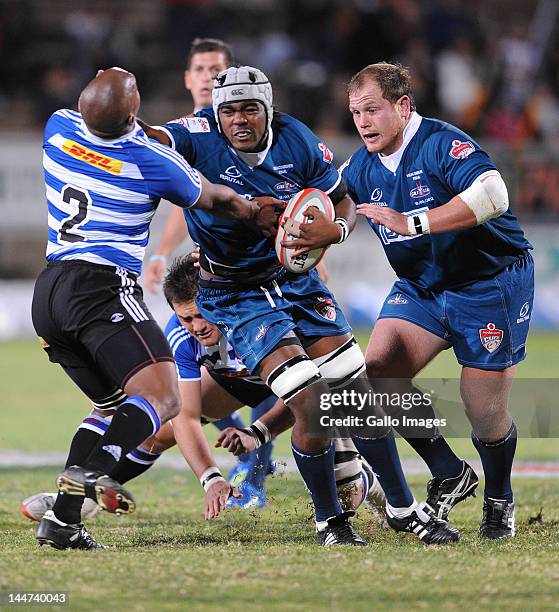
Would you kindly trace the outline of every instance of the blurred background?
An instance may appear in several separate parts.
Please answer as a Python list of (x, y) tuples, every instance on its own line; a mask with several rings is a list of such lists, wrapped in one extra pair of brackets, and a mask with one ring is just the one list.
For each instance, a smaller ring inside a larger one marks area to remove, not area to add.
[[(149, 122), (160, 123), (191, 112), (191, 99), (183, 84), (186, 54), (194, 37), (219, 37), (232, 44), (237, 62), (257, 65), (272, 78), (276, 106), (306, 122), (329, 144), (340, 164), (359, 146), (347, 108), (345, 86), (352, 74), (370, 62), (395, 59), (413, 69), (417, 107), (422, 115), (446, 119), (470, 133), (490, 152), (506, 179), (512, 208), (536, 248), (537, 296), (532, 321), (532, 331), (552, 336), (559, 328), (559, 69), (558, 0), (487, 0), (267, 0), (120, 0), (0, 0), (0, 341), (33, 338), (29, 309), (33, 280), (43, 265), (46, 236), (46, 211), (41, 163), (42, 125), (57, 108), (75, 106), (79, 92), (98, 69), (118, 65), (135, 72), (143, 98), (141, 114)], [(328, 253), (329, 283), (355, 326), (371, 325), (393, 278), (376, 238), (363, 222), (349, 241)], [(148, 255), (154, 248), (169, 211), (163, 203), (154, 223)], [(156, 317), (164, 323), (169, 313), (159, 296), (147, 296)]]

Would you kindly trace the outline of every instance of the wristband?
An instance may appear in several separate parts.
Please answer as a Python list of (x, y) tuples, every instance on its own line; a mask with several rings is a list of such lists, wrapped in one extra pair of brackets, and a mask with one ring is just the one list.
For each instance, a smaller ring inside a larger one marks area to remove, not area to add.
[(199, 480), (206, 493), (208, 491), (209, 487), (219, 480), (225, 481), (220, 471), (216, 466), (212, 466), (205, 470)]
[(256, 448), (260, 448), (264, 444), (271, 441), (272, 437), (270, 432), (266, 425), (259, 420), (257, 420), (252, 424), (248, 427), (241, 430), (246, 433), (253, 437), (256, 443)]
[(161, 261), (165, 262), (167, 261), (167, 257), (163, 255), (159, 255), (155, 254), (149, 257), (149, 262), (156, 261)]
[(339, 240), (336, 242), (339, 244), (345, 241), (347, 238), (350, 232), (349, 233), (349, 228), (347, 222), (345, 218), (339, 217), (334, 220), (334, 223), (338, 225), (340, 227), (341, 231), (341, 236)]
[(427, 213), (423, 212), (418, 215), (408, 216), (407, 222), (408, 226), (408, 230), (411, 236), (421, 235), (430, 233), (430, 228)]

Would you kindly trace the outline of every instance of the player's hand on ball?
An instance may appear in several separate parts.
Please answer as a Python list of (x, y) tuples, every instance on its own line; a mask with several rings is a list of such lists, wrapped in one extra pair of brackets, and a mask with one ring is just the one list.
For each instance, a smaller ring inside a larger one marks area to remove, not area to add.
[[(303, 253), (316, 249), (325, 247), (338, 242), (340, 238), (340, 228), (315, 206), (310, 206), (303, 214), (306, 220), (306, 223), (299, 223), (289, 218), (282, 221), (282, 227), (290, 234), (298, 237), (294, 240), (282, 241), (281, 245), (287, 248), (294, 248), (292, 259)], [(292, 226), (286, 226), (290, 222)]]
[(279, 217), (286, 204), (280, 200), (270, 196), (259, 196), (252, 201), (258, 203), (259, 211), (250, 224), (256, 229), (267, 237), (275, 236)]
[(240, 498), (241, 496), (237, 489), (228, 482), (223, 480), (219, 480), (212, 485), (211, 485), (205, 495), (205, 507), (204, 518), (207, 520), (218, 517), (222, 510), (224, 509), (227, 502), (230, 497)]
[(242, 430), (232, 427), (228, 427), (220, 433), (215, 444), (215, 447), (223, 447), (236, 456), (244, 453), (254, 451), (257, 447), (257, 441), (252, 435)]
[(357, 214), (369, 218), (375, 223), (381, 225), (398, 234), (404, 236), (409, 236), (408, 223), (408, 217), (392, 209), (371, 204), (358, 204), (356, 208)]

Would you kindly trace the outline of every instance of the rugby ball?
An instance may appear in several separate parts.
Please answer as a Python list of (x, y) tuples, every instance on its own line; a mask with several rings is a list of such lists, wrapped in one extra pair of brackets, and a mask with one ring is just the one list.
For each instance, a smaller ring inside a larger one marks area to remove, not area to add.
[(281, 242), (297, 239), (298, 229), (301, 224), (312, 222), (312, 218), (303, 216), (308, 208), (314, 206), (322, 212), (333, 222), (335, 216), (334, 207), (328, 195), (319, 189), (307, 188), (297, 193), (290, 199), (279, 220), (275, 243), (275, 247), (278, 258), (283, 267), (292, 272), (299, 273), (307, 272), (317, 265), (324, 255), (328, 247), (319, 248), (299, 255), (292, 260), (293, 248), (282, 247)]

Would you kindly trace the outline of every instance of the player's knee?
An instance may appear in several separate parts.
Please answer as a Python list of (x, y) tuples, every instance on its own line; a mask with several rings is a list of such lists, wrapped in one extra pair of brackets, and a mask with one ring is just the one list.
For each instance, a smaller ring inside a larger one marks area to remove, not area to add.
[(286, 403), (291, 402), (297, 404), (305, 400), (309, 396), (304, 392), (312, 385), (320, 381), (321, 377), (320, 371), (316, 364), (311, 361), (307, 355), (303, 354), (289, 359), (285, 362), (274, 369), (267, 377), (266, 382), (276, 396), (280, 398)]
[(365, 360), (362, 352), (354, 337), (351, 337), (347, 342), (333, 351), (318, 358), (314, 359), (314, 363), (318, 366), (320, 373), (328, 382), (330, 386), (342, 386), (357, 377), (365, 371)]

